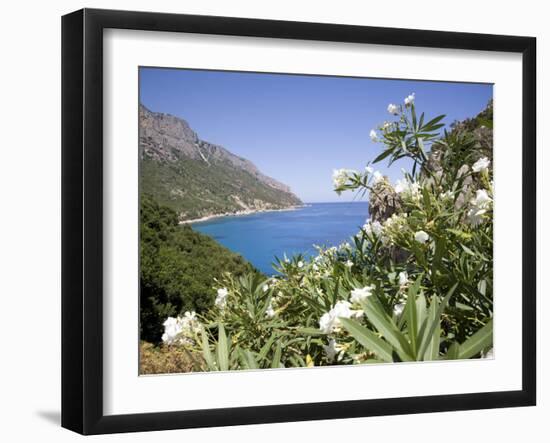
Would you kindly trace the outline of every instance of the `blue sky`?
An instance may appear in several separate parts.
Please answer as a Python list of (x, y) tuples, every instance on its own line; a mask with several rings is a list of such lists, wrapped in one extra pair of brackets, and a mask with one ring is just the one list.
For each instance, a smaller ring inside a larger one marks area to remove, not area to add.
[[(140, 68), (140, 101), (152, 111), (172, 114), (185, 119), (203, 140), (223, 146), (232, 152), (250, 160), (264, 173), (285, 183), (305, 202), (351, 201), (354, 197), (350, 192), (338, 197), (332, 190), (332, 170), (338, 168), (362, 169), (381, 152), (382, 145), (370, 141), (369, 131), (392, 117), (387, 112), (388, 103), (401, 104), (408, 94), (415, 92), (417, 111), (426, 113), (426, 119), (446, 113), (445, 124), (475, 115), (483, 109), (492, 96), (492, 85), (481, 84), (294, 75), (151, 68)], [(401, 168), (410, 169), (409, 162), (399, 161), (387, 169), (385, 160), (374, 166), (393, 181), (402, 176)]]

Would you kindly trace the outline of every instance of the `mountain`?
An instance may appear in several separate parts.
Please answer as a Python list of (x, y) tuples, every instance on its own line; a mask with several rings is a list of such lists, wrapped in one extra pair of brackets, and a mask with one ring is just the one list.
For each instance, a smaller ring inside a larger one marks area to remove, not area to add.
[(149, 195), (158, 202), (176, 211), (181, 221), (216, 215), (241, 213), (289, 208), (303, 204), (287, 185), (265, 175), (250, 161), (232, 153), (223, 147), (201, 140), (185, 120), (168, 114), (152, 112), (140, 104), (139, 115), (140, 182), (142, 193)]

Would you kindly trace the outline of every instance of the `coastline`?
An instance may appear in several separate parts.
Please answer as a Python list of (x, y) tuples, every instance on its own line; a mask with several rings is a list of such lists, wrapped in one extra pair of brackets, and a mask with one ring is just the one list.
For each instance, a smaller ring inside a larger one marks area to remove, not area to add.
[(179, 225), (187, 224), (191, 224), (203, 222), (208, 221), (219, 218), (244, 216), (256, 214), (260, 213), (275, 212), (279, 212), (292, 211), (300, 209), (309, 206), (306, 204), (302, 205), (292, 206), (286, 208), (274, 209), (254, 209), (256, 210), (249, 209), (235, 212), (227, 213), (214, 214), (194, 219), (179, 221)]

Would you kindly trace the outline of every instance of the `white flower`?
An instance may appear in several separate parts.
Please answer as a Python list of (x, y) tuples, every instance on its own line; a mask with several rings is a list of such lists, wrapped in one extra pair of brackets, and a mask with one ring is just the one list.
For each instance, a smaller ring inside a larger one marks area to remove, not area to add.
[(372, 129), (369, 134), (371, 139), (373, 142), (377, 142), (378, 141), (378, 137), (377, 132), (373, 129)]
[(351, 295), (350, 300), (353, 303), (360, 303), (362, 302), (372, 295), (372, 291), (376, 288), (372, 285), (368, 286), (366, 286), (362, 288), (356, 288), (351, 291)]
[(304, 264), (303, 261), (299, 261), (297, 264), (298, 268), (303, 268)]
[(351, 304), (346, 301), (338, 301), (330, 311), (326, 313), (320, 318), (319, 322), (320, 330), (328, 334), (334, 332), (339, 329), (341, 325), (340, 318), (351, 318), (353, 312), (350, 308)]
[(416, 198), (420, 197), (420, 186), (418, 182), (411, 182), (406, 179), (402, 179), (396, 181), (395, 189), (396, 193), (401, 194), (412, 197), (412, 198)]
[(378, 236), (382, 235), (383, 227), (381, 223), (377, 221), (371, 222), (368, 218), (366, 222), (363, 226), (363, 229), (368, 236), (372, 236), (373, 235)]
[(338, 249), (343, 250), (351, 250), (351, 246), (349, 242), (346, 241), (346, 242), (341, 243), (338, 247)]
[(215, 305), (221, 309), (225, 307), (227, 301), (228, 291), (226, 288), (221, 288), (217, 290), (217, 296), (215, 300)]
[(412, 93), (404, 99), (405, 106), (407, 107), (411, 106), (414, 102), (415, 98), (415, 93)]
[(352, 318), (359, 318), (363, 316), (364, 315), (364, 311), (360, 309), (361, 310), (353, 310), (351, 311), (352, 315), (351, 314)]
[(415, 240), (420, 243), (426, 243), (429, 239), (430, 238), (428, 234), (424, 231), (421, 230), (415, 233)]
[(449, 191), (444, 192), (439, 195), (439, 198), (442, 200), (450, 200), (452, 199), (454, 195), (452, 191), (449, 190)]
[(405, 306), (403, 303), (399, 303), (394, 306), (394, 312), (396, 316), (400, 316), (401, 315), (403, 311)]
[(269, 286), (268, 284), (264, 284), (262, 289), (263, 289), (264, 292), (267, 292), (269, 290)]
[(272, 306), (271, 302), (270, 302), (266, 310), (266, 313), (265, 313), (268, 318), (271, 318), (275, 316), (275, 312)]
[(476, 196), (471, 202), (472, 206), (467, 215), (470, 223), (474, 226), (479, 225), (484, 219), (484, 215), (490, 207), (492, 200), (489, 196), (486, 190), (482, 189), (476, 191)]
[(315, 271), (318, 271), (319, 269), (318, 265), (315, 263), (312, 265), (312, 269)]
[(398, 278), (398, 282), (400, 286), (404, 286), (404, 285), (408, 284), (409, 280), (408, 279), (408, 273), (405, 271), (403, 271), (399, 273)]
[(470, 169), (468, 165), (467, 164), (463, 164), (459, 169), (457, 173), (457, 178), (459, 178), (463, 176), (467, 173), (468, 173), (469, 169)]
[(477, 173), (481, 172), (485, 172), (487, 171), (490, 164), (490, 159), (489, 161), (486, 157), (482, 157), (473, 164), (472, 167), (473, 172)]
[(367, 166), (366, 168), (365, 166), (365, 170), (368, 174), (372, 174), (374, 171), (374, 170), (371, 166)]
[(382, 130), (384, 131), (388, 131), (391, 127), (391, 123), (386, 121), (382, 126)]
[(481, 189), (476, 191), (476, 196), (474, 200), (472, 201), (473, 205), (477, 206), (478, 207), (487, 208), (489, 204), (492, 200), (485, 189)]
[(479, 209), (473, 208), (468, 211), (468, 215), (467, 213), (469, 223), (474, 226), (477, 226), (482, 223), (484, 219), (484, 214), (488, 211), (485, 209)]
[(348, 169), (340, 168), (342, 169), (337, 169), (333, 170), (333, 176), (332, 174), (333, 183), (335, 188), (338, 188), (342, 186), (347, 182), (348, 178), (351, 174), (357, 173), (357, 171)]
[(164, 333), (162, 336), (162, 341), (167, 344), (195, 344), (193, 339), (194, 335), (200, 327), (200, 323), (196, 317), (196, 313), (187, 311), (182, 317), (168, 317), (164, 323)]
[(398, 115), (399, 108), (397, 105), (393, 104), (389, 104), (387, 108), (388, 112), (393, 115)]
[(172, 344), (181, 331), (181, 326), (177, 318), (172, 317), (168, 317), (166, 321), (163, 323), (164, 327), (164, 333), (162, 336), (162, 341), (168, 344)]
[(372, 231), (375, 235), (379, 236), (381, 235), (383, 231), (383, 227), (381, 223), (378, 221), (374, 221), (372, 224)]
[(383, 180), (383, 176), (379, 171), (375, 171), (373, 175), (373, 184), (375, 185), (381, 181)]
[(345, 266), (351, 269), (354, 265), (354, 264), (351, 260), (347, 260), (345, 264)]

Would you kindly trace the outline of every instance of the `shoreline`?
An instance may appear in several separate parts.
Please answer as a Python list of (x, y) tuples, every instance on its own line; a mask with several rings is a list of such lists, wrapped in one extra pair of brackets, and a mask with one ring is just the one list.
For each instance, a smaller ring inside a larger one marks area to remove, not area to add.
[(187, 224), (191, 224), (203, 222), (208, 221), (219, 218), (232, 217), (237, 217), (257, 214), (261, 213), (276, 212), (282, 212), (298, 210), (308, 206), (307, 203), (303, 205), (295, 206), (291, 206), (286, 208), (274, 209), (265, 209), (251, 210), (251, 209), (228, 213), (214, 214), (194, 219), (185, 220), (177, 222), (180, 225)]

